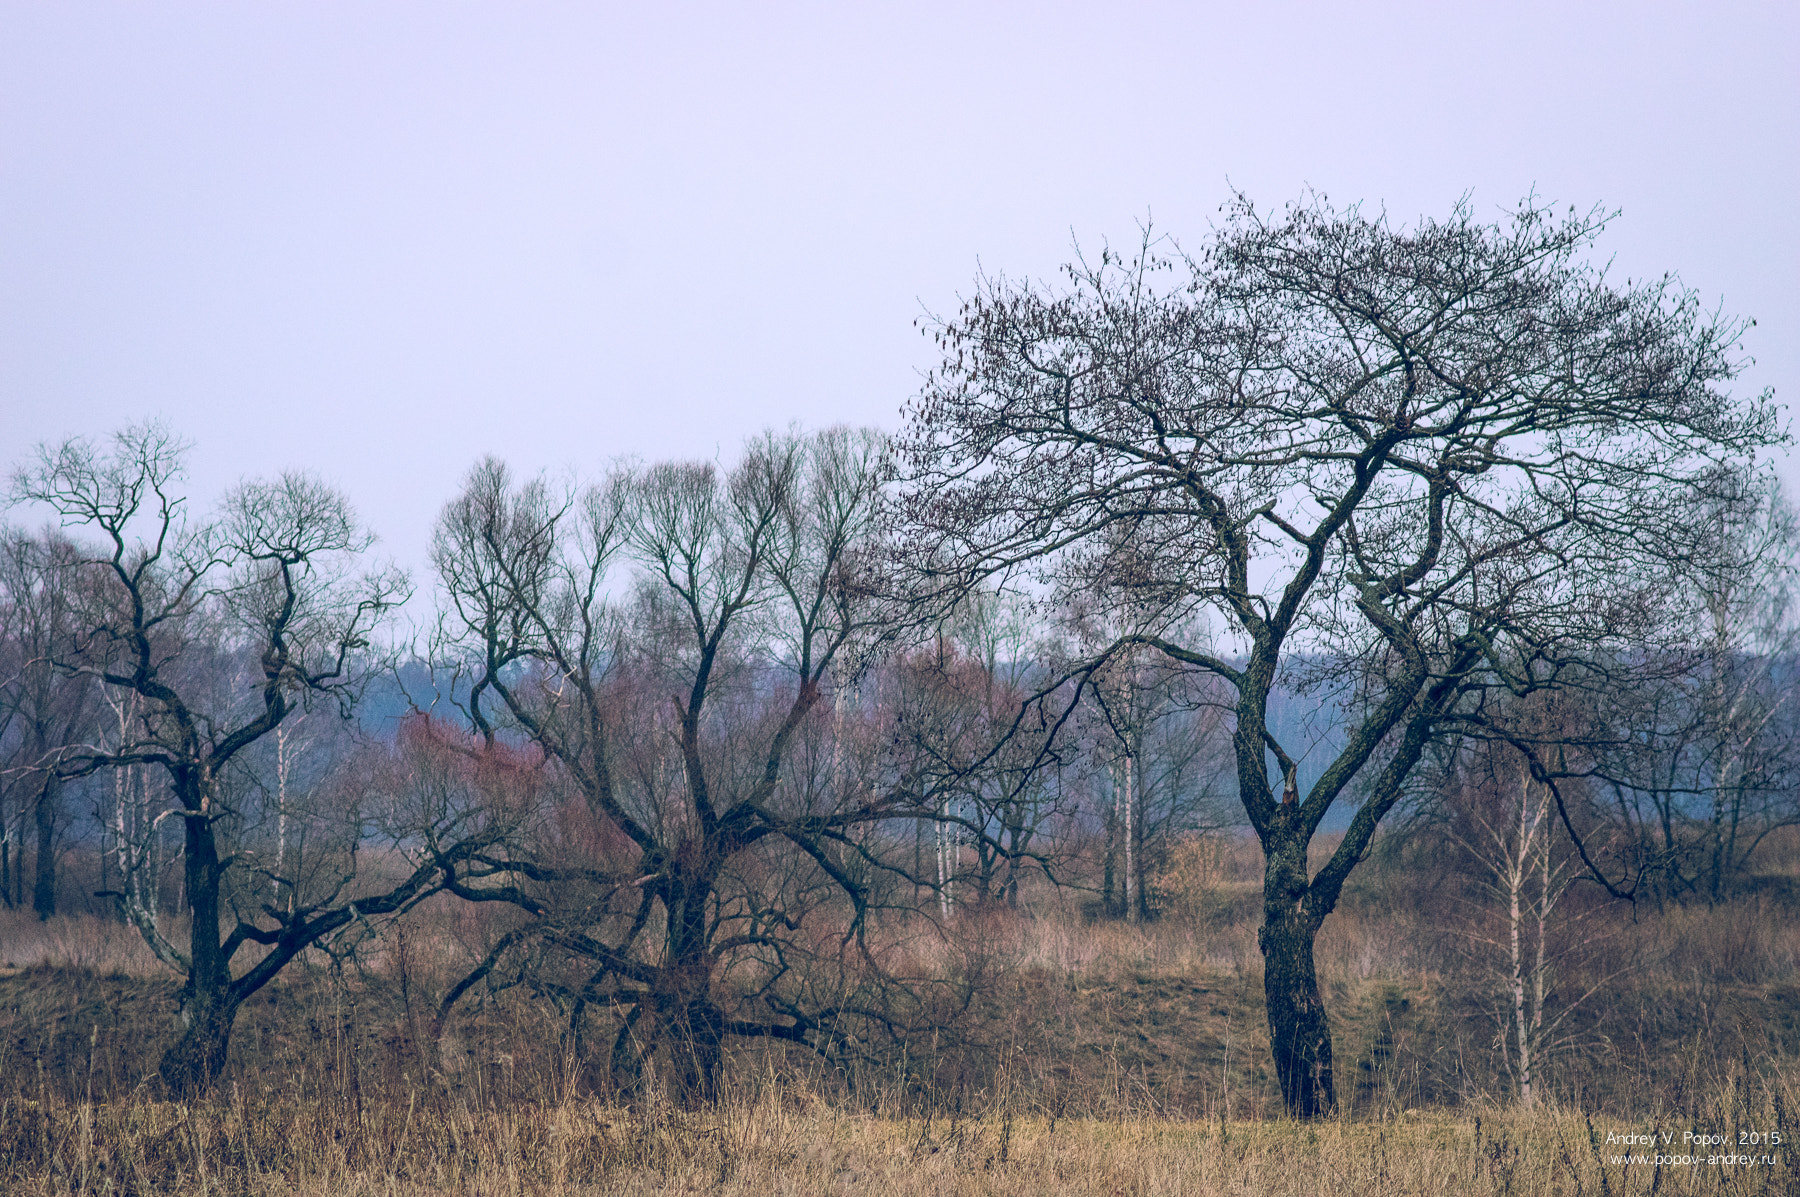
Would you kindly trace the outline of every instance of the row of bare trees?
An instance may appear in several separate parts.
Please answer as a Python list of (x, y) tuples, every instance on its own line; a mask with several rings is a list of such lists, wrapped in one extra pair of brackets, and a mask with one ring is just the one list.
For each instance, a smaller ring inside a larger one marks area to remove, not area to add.
[[(98, 446), (81, 439), (45, 450), (14, 479), (16, 496), (49, 506), (78, 537), (13, 535), (20, 581), (7, 577), (10, 785), (53, 813), (58, 786), (86, 782), (87, 822), (102, 855), (102, 892), (183, 982), (179, 1033), (161, 1068), (175, 1092), (202, 1090), (221, 1070), (239, 1006), (306, 949), (347, 952), (379, 922), (440, 894), (505, 910), (474, 968), (445, 996), (438, 1024), (471, 988), (530, 978), (564, 1006), (575, 1043), (604, 1025), (612, 1080), (636, 1085), (647, 1068), (691, 1098), (710, 1094), (726, 1037), (770, 1037), (814, 1046), (905, 1034), (920, 999), (898, 944), (911, 917), (968, 902), (1015, 900), (1028, 870), (1056, 877), (1094, 778), (1074, 764), (1077, 744), (1021, 732), (1037, 643), (999, 622), (999, 602), (971, 601), (951, 640), (871, 666), (903, 620), (881, 550), (882, 438), (846, 430), (760, 437), (731, 470), (698, 463), (618, 470), (591, 488), (515, 479), (498, 462), (481, 463), (441, 519), (433, 554), (442, 602), (425, 672), (396, 675), (369, 635), (407, 593), (404, 578), (361, 568), (369, 542), (341, 497), (302, 475), (238, 487), (214, 515), (190, 518), (179, 484), (183, 445), (149, 424)], [(354, 743), (343, 720), (374, 678), (410, 675), (415, 711), (455, 709), (460, 733), (440, 719), (414, 724), (387, 753)], [(1172, 828), (1182, 776), (1134, 802)], [(920, 868), (917, 846), (934, 840), (934, 867)], [(53, 876), (55, 851), (35, 858)]]
[[(893, 945), (965, 904), (1016, 903), (1030, 879), (1090, 888), (1104, 913), (1133, 920), (1153, 914), (1149, 880), (1177, 834), (1223, 827), (1229, 693), (1134, 641), (1093, 666), (1083, 653), (1106, 640), (1086, 612), (975, 591), (925, 637), (894, 644), (902, 619), (876, 553), (881, 442), (865, 433), (762, 437), (733, 471), (698, 465), (620, 470), (586, 490), (479, 464), (442, 518), (434, 555), (444, 598), (428, 666), (410, 671), (414, 709), (454, 710), (455, 719), (416, 717), (390, 747), (374, 745), (340, 717), (381, 664), (359, 642), (396, 583), (342, 568), (356, 548), (342, 505), (300, 478), (232, 495), (259, 508), (255, 525), (188, 529), (170, 489), (179, 449), (153, 428), (122, 435), (111, 457), (45, 457), (28, 479), (108, 532), (106, 557), (55, 535), (14, 536), (7, 588), (11, 786), (35, 803), (84, 777), (106, 894), (189, 986), (165, 1075), (176, 1088), (202, 1087), (223, 1063), (235, 1007), (308, 946), (348, 953), (379, 921), (439, 892), (508, 910), (436, 1013), (438, 1030), (471, 991), (525, 981), (559, 1003), (581, 1055), (598, 1027), (612, 1084), (638, 1084), (648, 1066), (684, 1094), (707, 1095), (728, 1037), (771, 1037), (819, 1047), (914, 1031), (929, 1012)], [(1554, 718), (1486, 711), (1439, 744), (1418, 799), (1478, 861), (1507, 912), (1508, 1055), (1529, 1098), (1532, 1062), (1557, 1029), (1544, 1025), (1550, 916), (1586, 849), (1623, 890), (1718, 900), (1770, 831), (1794, 819), (1783, 631), (1787, 515), (1775, 491), (1739, 498), (1737, 543), (1763, 571), (1754, 590), (1707, 589), (1709, 612), (1756, 600), (1755, 618), (1717, 619), (1687, 655), (1596, 666), (1558, 691)], [(211, 911), (221, 937), (194, 943), (187, 928)], [(177, 558), (174, 587), (158, 572), (158, 551)], [(1646, 723), (1645, 703), (1684, 722)], [(1646, 728), (1678, 747), (1652, 752)], [(149, 531), (128, 547), (127, 517)]]
[[(176, 1092), (205, 1088), (222, 1068), (237, 1007), (305, 951), (339, 952), (428, 899), (484, 904), (494, 931), (437, 1011), (439, 1027), (471, 990), (526, 979), (565, 1013), (569, 1037), (621, 1086), (656, 1081), (705, 1100), (731, 1038), (779, 1040), (827, 1052), (914, 1033), (933, 1018), (932, 978), (912, 947), (968, 901), (1018, 903), (1027, 885), (1083, 883), (1114, 917), (1149, 917), (1156, 856), (1180, 832), (1248, 822), (1265, 853), (1263, 970), (1276, 1068), (1290, 1110), (1313, 1115), (1334, 1104), (1330, 1027), (1311, 956), (1315, 937), (1391, 811), (1471, 792), (1469, 770), (1517, 779), (1501, 809), (1462, 823), (1511, 909), (1515, 1056), (1526, 1085), (1540, 1044), (1543, 972), (1527, 931), (1573, 868), (1619, 898), (1722, 899), (1772, 831), (1795, 820), (1790, 589), (1795, 520), (1753, 456), (1782, 440), (1769, 399), (1729, 396), (1742, 326), (1707, 316), (1674, 284), (1615, 284), (1582, 257), (1606, 221), (1527, 205), (1491, 226), (1464, 211), (1408, 231), (1313, 200), (1272, 218), (1241, 202), (1199, 255), (1160, 242), (1070, 265), (1062, 287), (988, 279), (958, 315), (928, 325), (944, 352), (896, 440), (844, 429), (757, 437), (736, 462), (622, 465), (588, 486), (478, 464), (440, 518), (432, 550), (438, 611), (418, 669), (396, 672), (374, 630), (410, 593), (407, 578), (366, 564), (370, 540), (341, 496), (303, 474), (236, 487), (213, 514), (190, 514), (179, 486), (182, 446), (157, 425), (45, 448), (14, 476), (12, 496), (50, 509), (61, 530), (8, 536), (0, 580), (5, 892), (22, 897), (23, 831), (34, 834), (34, 904), (48, 914), (68, 788), (80, 786), (114, 878), (101, 888), (183, 983), (180, 1032), (161, 1069)], [(379, 764), (354, 763), (342, 720), (375, 677), (405, 677), (416, 717)], [(1283, 694), (1336, 729), (1308, 745), (1277, 715)], [(1327, 828), (1342, 838), (1317, 869), (1308, 849)], [(171, 912), (160, 869), (179, 867)]]

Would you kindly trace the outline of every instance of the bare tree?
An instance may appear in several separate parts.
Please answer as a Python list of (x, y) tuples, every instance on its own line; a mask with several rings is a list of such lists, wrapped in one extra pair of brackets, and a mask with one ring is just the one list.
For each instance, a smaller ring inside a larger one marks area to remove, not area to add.
[(1716, 529), (1720, 544), (1716, 565), (1695, 588), (1705, 617), (1695, 622), (1701, 633), (1694, 658), (1692, 707), (1699, 733), (1698, 780), (1705, 799), (1701, 873), (1707, 898), (1717, 903), (1771, 831), (1800, 822), (1800, 734), (1800, 709), (1796, 709), (1792, 674), (1800, 644), (1800, 623), (1794, 607), (1795, 554), (1800, 553), (1800, 521), (1772, 478), (1752, 477), (1729, 487), (1697, 515)]
[(481, 462), (441, 517), (433, 550), (446, 608), (438, 658), (468, 677), (467, 718), (489, 740), (524, 736), (580, 794), (597, 826), (584, 842), (486, 863), (490, 879), (457, 877), (450, 888), (466, 898), (511, 901), (534, 920), (495, 948), (445, 999), (445, 1009), (533, 941), (581, 963), (585, 972), (560, 986), (576, 1039), (593, 1009), (616, 1012), (610, 1068), (619, 1084), (635, 1084), (653, 1064), (676, 1093), (696, 1101), (711, 1094), (727, 1036), (766, 1037), (817, 1046), (849, 1015), (881, 1017), (838, 992), (827, 1002), (809, 988), (802, 964), (823, 942), (860, 950), (870, 909), (881, 902), (880, 824), (919, 811), (920, 800), (878, 777), (867, 741), (849, 755), (832, 732), (848, 713), (827, 691), (885, 620), (872, 575), (881, 445), (874, 434), (837, 429), (811, 436), (763, 435), (730, 471), (697, 462), (618, 470), (603, 484), (578, 493), (536, 479), (520, 484), (496, 461)]
[[(81, 438), (43, 449), (14, 479), (15, 496), (49, 505), (65, 522), (94, 536), (67, 560), (68, 583), (80, 597), (69, 644), (53, 656), (57, 670), (104, 686), (115, 701), (116, 736), (63, 752), (59, 768), (66, 776), (114, 768), (137, 798), (159, 804), (154, 814), (117, 822), (124, 882), (114, 895), (158, 958), (183, 977), (179, 1036), (161, 1059), (161, 1078), (179, 1095), (206, 1089), (224, 1065), (237, 1009), (304, 949), (358, 920), (398, 912), (435, 890), (448, 863), (490, 838), (477, 827), (465, 841), (421, 859), (409, 875), (372, 888), (346, 871), (328, 891), (294, 903), (275, 903), (257, 855), (231, 849), (241, 815), (230, 776), (252, 746), (273, 733), (305, 704), (322, 700), (347, 712), (361, 685), (372, 624), (406, 596), (405, 577), (391, 571), (356, 574), (356, 561), (371, 542), (340, 495), (305, 475), (241, 484), (214, 518), (190, 524), (177, 490), (183, 446), (157, 424), (119, 432), (106, 451)], [(156, 878), (140, 875), (155, 863), (153, 836), (164, 822), (179, 824), (186, 942), (155, 904)], [(167, 787), (149, 786), (144, 768), (160, 773)], [(233, 963), (248, 945), (257, 945), (249, 963)]]
[[(1156, 686), (1144, 674), (1141, 646), (1130, 642), (1096, 671), (1089, 688), (1106, 734), (1100, 737), (1106, 773), (1111, 784), (1111, 800), (1105, 812), (1104, 895), (1108, 909), (1135, 923), (1145, 912), (1142, 863), (1142, 787), (1140, 770), (1145, 754), (1145, 734), (1156, 713)], [(1115, 882), (1121, 883), (1120, 901), (1114, 904)], [(1122, 862), (1122, 876), (1115, 876)]]
[(1793, 673), (1800, 654), (1800, 625), (1792, 598), (1799, 539), (1794, 512), (1771, 477), (1726, 473), (1687, 515), (1688, 524), (1713, 538), (1716, 547), (1691, 574), (1685, 617), (1678, 622), (1679, 634), (1640, 661), (1630, 681), (1593, 694), (1590, 713), (1600, 723), (1583, 744), (1589, 772), (1611, 792), (1611, 820), (1630, 832), (1615, 863), (1623, 885), (1643, 884), (1660, 899), (1696, 896), (1715, 903), (1728, 896), (1770, 833), (1800, 822), (1800, 711), (1793, 696)]
[(898, 654), (882, 669), (882, 684), (892, 713), (895, 766), (918, 792), (935, 794), (936, 818), (916, 832), (933, 836), (933, 869), (913, 868), (918, 875), (934, 874), (940, 915), (951, 918), (959, 902), (1018, 904), (1020, 882), (1034, 871), (1061, 885), (1070, 845), (1059, 840), (1077, 822), (1086, 781), (1074, 743), (1055, 743), (1043, 704), (1031, 703), (1038, 684), (1053, 668), (1054, 657), (1034, 609), (1012, 597), (975, 591), (911, 651)]
[[(1478, 970), (1494, 997), (1490, 1010), (1501, 1067), (1519, 1103), (1530, 1108), (1544, 1092), (1549, 1057), (1576, 1044), (1568, 1024), (1618, 976), (1617, 971), (1576, 980), (1599, 938), (1588, 911), (1564, 902), (1583, 863), (1559, 813), (1557, 786), (1578, 791), (1589, 787), (1571, 779), (1588, 771), (1574, 757), (1605, 735), (1567, 694), (1539, 694), (1511, 704), (1500, 739), (1473, 735), (1436, 745), (1439, 794), (1413, 830), (1436, 823), (1448, 834), (1435, 850), (1467, 853), (1459, 870), (1475, 891), (1469, 935)], [(1600, 852), (1607, 837), (1605, 820), (1582, 818), (1577, 826), (1588, 852)], [(1542, 768), (1546, 756), (1559, 762), (1553, 771)]]
[[(1265, 992), (1276, 1068), (1289, 1110), (1311, 1116), (1334, 1105), (1330, 1030), (1312, 959), (1315, 936), (1432, 738), (1497, 687), (1522, 693), (1559, 684), (1570, 661), (1659, 639), (1683, 565), (1711, 549), (1681, 518), (1729, 466), (1780, 440), (1769, 398), (1732, 399), (1716, 385), (1734, 376), (1742, 324), (1709, 316), (1673, 281), (1616, 284), (1582, 258), (1606, 222), (1525, 202), (1504, 224), (1481, 225), (1466, 208), (1406, 230), (1314, 199), (1269, 218), (1241, 199), (1202, 253), (1189, 256), (1146, 237), (1137, 255), (1072, 263), (1062, 288), (990, 278), (954, 317), (929, 325), (945, 356), (914, 403), (900, 447), (909, 535), (901, 556), (918, 568), (922, 594), (942, 600), (996, 579), (1126, 604), (1147, 616), (1095, 659), (1143, 646), (1220, 679), (1235, 691), (1233, 740), (1239, 799), (1263, 846)], [(1345, 745), (1303, 796), (1295, 783), (1295, 755), (1269, 732), (1267, 700), (1282, 675), (1306, 675), (1346, 705)], [(1306, 850), (1324, 817), (1355, 783), (1363, 798), (1336, 852), (1314, 873)], [(1204, 610), (1224, 628), (1217, 650), (1167, 633)]]
[[(1230, 704), (1217, 683), (1130, 639), (1144, 629), (1133, 610), (1124, 609), (1125, 624), (1089, 617), (1078, 620), (1080, 649), (1099, 653), (1099, 666), (1088, 675), (1086, 732), (1109, 793), (1099, 818), (1105, 829), (1102, 890), (1106, 910), (1134, 922), (1151, 915), (1149, 880), (1166, 859), (1173, 838), (1185, 832), (1217, 830), (1230, 824), (1216, 780), (1228, 772), (1229, 738), (1221, 717)], [(1191, 643), (1203, 642), (1203, 633), (1185, 628), (1182, 638)]]

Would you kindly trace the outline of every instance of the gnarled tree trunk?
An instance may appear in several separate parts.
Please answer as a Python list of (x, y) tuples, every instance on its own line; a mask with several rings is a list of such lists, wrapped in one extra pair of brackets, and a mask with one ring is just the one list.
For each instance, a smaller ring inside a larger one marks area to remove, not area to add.
[(1295, 1117), (1313, 1117), (1331, 1112), (1335, 1103), (1330, 1027), (1318, 987), (1313, 950), (1316, 929), (1303, 908), (1274, 893), (1266, 893), (1266, 920), (1257, 937), (1264, 957), (1265, 993), (1272, 1052), (1285, 1106)]
[(225, 1066), (231, 1034), (240, 1002), (226, 994), (196, 992), (190, 979), (189, 987), (183, 993), (181, 1009), (182, 1032), (177, 1040), (167, 1048), (159, 1064), (158, 1074), (172, 1097), (183, 1099), (205, 1094), (216, 1083)]
[(175, 789), (190, 817), (184, 818), (184, 890), (190, 915), (191, 928), (187, 977), (181, 995), (181, 1036), (165, 1052), (158, 1071), (172, 1095), (182, 1099), (208, 1091), (224, 1069), (232, 1029), (241, 999), (234, 995), (229, 966), (219, 935), (223, 873), (212, 823), (201, 814), (211, 806), (210, 781), (201, 769), (176, 774)]

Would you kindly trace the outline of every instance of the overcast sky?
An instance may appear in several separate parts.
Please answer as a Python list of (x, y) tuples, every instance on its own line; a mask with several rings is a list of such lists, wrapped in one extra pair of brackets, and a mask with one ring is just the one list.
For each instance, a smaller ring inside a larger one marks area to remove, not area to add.
[(1603, 243), (1623, 274), (1676, 271), (1710, 303), (1758, 320), (1745, 387), (1795, 395), (1800, 21), (1796, 4), (1018, 4), (892, 5), (25, 3), (0, 5), (0, 463), (16, 463), (35, 443), (159, 414), (195, 443), (191, 490), (202, 503), (239, 478), (305, 466), (340, 484), (401, 563), (422, 567), (432, 519), (478, 455), (596, 474), (612, 457), (730, 456), (744, 436), (771, 424), (894, 426), (931, 353), (913, 325), (922, 311), (951, 311), (978, 271), (1049, 277), (1072, 244), (1131, 239), (1141, 219), (1196, 245), (1234, 186), (1267, 207), (1314, 189), (1407, 219), (1445, 215), (1463, 193), (1488, 217), (1533, 192), (1557, 203), (1622, 209)]

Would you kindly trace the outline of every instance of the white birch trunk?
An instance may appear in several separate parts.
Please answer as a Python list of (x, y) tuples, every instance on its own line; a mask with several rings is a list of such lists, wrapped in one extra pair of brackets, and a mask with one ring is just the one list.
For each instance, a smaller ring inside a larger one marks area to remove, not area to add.
[[(939, 904), (941, 916), (947, 921), (952, 917), (953, 907), (952, 889), (954, 873), (954, 828), (943, 821), (934, 823)], [(943, 811), (946, 815), (949, 809), (947, 804)]]
[(1122, 820), (1124, 855), (1124, 892), (1127, 921), (1138, 922), (1138, 903), (1135, 841), (1134, 758), (1128, 754), (1124, 757), (1122, 769), (1123, 783), (1120, 794), (1123, 816)]

